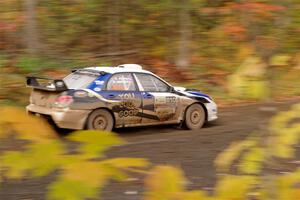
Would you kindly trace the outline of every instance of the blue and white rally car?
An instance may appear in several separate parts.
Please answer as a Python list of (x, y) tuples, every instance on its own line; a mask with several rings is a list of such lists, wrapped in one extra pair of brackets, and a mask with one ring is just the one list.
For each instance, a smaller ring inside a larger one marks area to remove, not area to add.
[(182, 124), (189, 129), (200, 129), (206, 121), (212, 121), (217, 119), (217, 106), (210, 96), (195, 90), (189, 90), (182, 87), (174, 87), (156, 75), (148, 71), (142, 69), (141, 65), (131, 64), (124, 64), (116, 67), (91, 67), (74, 70), (62, 80), (58, 79), (53, 79), (31, 76), (27, 77), (27, 86), (33, 88), (30, 98), (30, 104), (26, 107), (28, 112), (33, 114), (45, 116), (52, 119), (58, 127), (72, 129), (88, 129), (105, 130), (110, 131), (114, 128), (123, 127), (152, 125), (163, 124)]

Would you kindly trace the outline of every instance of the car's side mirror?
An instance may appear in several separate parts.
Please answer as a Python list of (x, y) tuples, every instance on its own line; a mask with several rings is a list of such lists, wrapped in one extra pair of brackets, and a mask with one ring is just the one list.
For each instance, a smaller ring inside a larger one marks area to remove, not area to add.
[(173, 93), (175, 92), (174, 86), (173, 88), (171, 85), (170, 90), (170, 92)]

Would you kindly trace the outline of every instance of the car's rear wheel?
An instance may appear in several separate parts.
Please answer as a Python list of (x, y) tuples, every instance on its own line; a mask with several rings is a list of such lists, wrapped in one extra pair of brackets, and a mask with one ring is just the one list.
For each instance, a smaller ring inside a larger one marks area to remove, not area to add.
[(87, 122), (87, 129), (92, 130), (100, 130), (111, 131), (113, 128), (114, 120), (110, 112), (104, 109), (97, 109), (99, 110), (94, 110), (89, 116)]
[(191, 130), (198, 129), (199, 129), (203, 126), (205, 122), (205, 118), (206, 116), (204, 108), (199, 104), (192, 104), (192, 105), (188, 107), (185, 113), (185, 116), (184, 123), (186, 127), (187, 128)]

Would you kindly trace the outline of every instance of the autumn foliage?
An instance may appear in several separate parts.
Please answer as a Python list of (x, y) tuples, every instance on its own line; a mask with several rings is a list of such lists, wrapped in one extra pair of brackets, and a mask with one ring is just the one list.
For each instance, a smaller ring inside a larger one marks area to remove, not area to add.
[[(46, 75), (64, 75), (71, 68), (100, 65), (115, 65), (123, 63), (137, 63), (171, 81), (188, 87), (200, 89), (212, 94), (223, 101), (235, 99), (258, 100), (266, 97), (260, 97), (261, 91), (274, 85), (275, 93), (266, 92), (270, 97), (278, 98), (299, 95), (299, 88), (288, 87), (292, 85), (299, 85), (299, 59), (300, 33), (299, 28), (300, 10), (298, 1), (254, 0), (241, 1), (227, 0), (210, 1), (206, 0), (168, 1), (109, 1), (104, 0), (96, 1), (74, 1), (26, 0), (22, 1), (14, 0), (7, 0), (2, 2), (0, 9), (0, 66), (3, 70), (3, 74), (14, 74), (18, 77), (7, 77), (0, 75), (0, 80), (4, 83), (3, 88), (15, 88), (10, 79), (19, 80), (18, 76), (22, 77), (28, 73), (35, 72)], [(255, 76), (248, 76), (238, 74), (245, 62), (253, 58), (258, 59), (266, 66), (265, 73)], [(4, 89), (0, 94), (0, 101), (16, 101), (24, 104), (24, 100), (17, 99)], [(273, 59), (281, 56), (289, 58), (286, 63), (279, 68), (271, 63)], [(251, 85), (250, 91), (259, 90), (248, 95), (249, 88), (243, 85)], [(232, 78), (234, 85), (239, 88), (232, 87)], [(8, 95), (5, 99), (1, 93)]]
[[(143, 196), (143, 200), (226, 200), (230, 199), (235, 200), (258, 199), (262, 200), (273, 199), (284, 200), (291, 199), (295, 200), (300, 199), (300, 169), (296, 167), (291, 171), (281, 173), (277, 170), (286, 170), (279, 164), (293, 161), (295, 151), (294, 146), (299, 144), (300, 134), (300, 124), (296, 121), (299, 117), (300, 105), (296, 104), (290, 111), (282, 112), (271, 119), (268, 129), (255, 132), (245, 140), (233, 143), (215, 159), (215, 163), (218, 173), (218, 180), (212, 193), (202, 189), (194, 190), (188, 190), (188, 181), (182, 170), (176, 167), (164, 165), (155, 166), (149, 171), (149, 163), (143, 158), (104, 158), (104, 153), (110, 146), (123, 144), (120, 138), (111, 133), (95, 131), (78, 131), (73, 133), (63, 141), (55, 135), (50, 127), (40, 119), (29, 117), (19, 109), (8, 107), (1, 109), (0, 122), (1, 129), (0, 138), (4, 139), (13, 136), (15, 141), (25, 141), (18, 148), (8, 149), (0, 154), (0, 168), (1, 178), (18, 179), (28, 176), (33, 177), (42, 177), (54, 172), (58, 172), (56, 178), (48, 187), (47, 199), (87, 199), (101, 196), (101, 190), (109, 180), (125, 181), (131, 173), (141, 173), (146, 176), (145, 181), (145, 192)], [(67, 145), (73, 145), (71, 153)]]
[(1, 108), (0, 116), (0, 138), (4, 139), (10, 136), (14, 137), (15, 141), (19, 140), (24, 141), (22, 146), (17, 149), (13, 148), (3, 152), (0, 156), (0, 169), (1, 177), (13, 179), (20, 179), (24, 177), (42, 177), (55, 172), (59, 171), (55, 181), (48, 186), (48, 190), (47, 199), (59, 200), (70, 199), (84, 199), (97, 197), (101, 188), (110, 180), (124, 181), (129, 176), (127, 172), (136, 168), (143, 168), (149, 165), (145, 159), (137, 158), (119, 158), (103, 159), (104, 151), (114, 145), (119, 145), (124, 142), (114, 134), (98, 131), (81, 131), (75, 132), (66, 138), (69, 143), (72, 142), (76, 147), (72, 149), (77, 153), (71, 153), (66, 142), (61, 141), (61, 140), (44, 120), (28, 116), (22, 110), (10, 107)]

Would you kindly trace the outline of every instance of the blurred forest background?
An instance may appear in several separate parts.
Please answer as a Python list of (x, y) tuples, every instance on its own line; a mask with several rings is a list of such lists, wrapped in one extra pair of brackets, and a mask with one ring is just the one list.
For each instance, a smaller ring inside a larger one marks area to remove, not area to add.
[(86, 66), (115, 65), (125, 63), (136, 63), (141, 65), (175, 84), (198, 89), (209, 93), (221, 102), (253, 99), (284, 98), (299, 95), (300, 71), (300, 0), (162, 0), (129, 0), (125, 1), (114, 0), (6, 0), (0, 2), (0, 78), (1, 84), (0, 101), (11, 104), (26, 104), (28, 91), (25, 87), (24, 76), (29, 73), (35, 73), (48, 76), (62, 76), (67, 73), (73, 68)]

